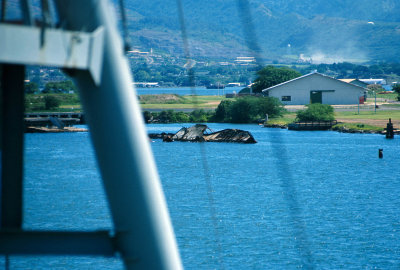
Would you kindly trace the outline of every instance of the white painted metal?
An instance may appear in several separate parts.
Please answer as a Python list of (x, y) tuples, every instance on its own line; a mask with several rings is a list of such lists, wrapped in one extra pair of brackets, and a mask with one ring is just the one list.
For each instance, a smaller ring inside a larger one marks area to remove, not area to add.
[(0, 35), (5, 42), (0, 42), (0, 62), (4, 63), (30, 65), (41, 65), (54, 66), (73, 69), (89, 69), (95, 83), (100, 83), (103, 48), (103, 28), (99, 27), (90, 33), (75, 31), (66, 31), (50, 28), (46, 28), (44, 34), (44, 43), (41, 47), (41, 28), (27, 26), (7, 24), (0, 24)]
[[(277, 97), (284, 105), (305, 105), (310, 103), (310, 91), (322, 91), (322, 103), (325, 104), (335, 105), (342, 104), (358, 104), (358, 98), (364, 94), (365, 89), (359, 86), (337, 80), (331, 77), (317, 73), (311, 73), (284, 83), (269, 88), (263, 91), (268, 92), (270, 97)], [(282, 101), (282, 96), (291, 96), (291, 101)]]
[(112, 6), (106, 1), (86, 0), (83, 5), (82, 0), (56, 0), (56, 5), (62, 24), (69, 30), (80, 30), (91, 31), (101, 26), (105, 27), (103, 63), (101, 67), (103, 71), (100, 85), (96, 86), (91, 80), (87, 72), (78, 71), (73, 74), (79, 88), (91, 134), (110, 207), (117, 237), (117, 247), (121, 252), (125, 265), (127, 269), (182, 269), (181, 261), (158, 175), (149, 144), (149, 140), (144, 125), (135, 90), (132, 85), (132, 80), (128, 63), (123, 53), (123, 45), (117, 31), (116, 19), (112, 16)]

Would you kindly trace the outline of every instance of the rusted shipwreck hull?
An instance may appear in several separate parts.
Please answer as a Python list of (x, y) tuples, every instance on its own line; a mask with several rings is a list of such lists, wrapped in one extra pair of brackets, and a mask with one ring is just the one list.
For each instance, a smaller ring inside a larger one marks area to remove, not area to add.
[(153, 134), (149, 134), (149, 137), (155, 139), (162, 139), (166, 142), (180, 141), (199, 142), (220, 142), (243, 143), (257, 143), (251, 133), (247, 131), (236, 129), (225, 129), (220, 131), (209, 133), (205, 133), (209, 129), (207, 125), (199, 124), (195, 124), (197, 125), (187, 128), (183, 127), (176, 134), (169, 133)]

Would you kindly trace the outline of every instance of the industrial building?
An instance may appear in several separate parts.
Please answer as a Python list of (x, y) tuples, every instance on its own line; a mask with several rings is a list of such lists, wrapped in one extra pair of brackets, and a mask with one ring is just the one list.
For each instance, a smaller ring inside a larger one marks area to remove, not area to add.
[(264, 95), (278, 98), (284, 105), (306, 105), (312, 103), (318, 103), (334, 105), (347, 104), (358, 104), (361, 100), (361, 104), (364, 99), (365, 88), (349, 83), (341, 81), (331, 77), (315, 72), (285, 82), (263, 90)]

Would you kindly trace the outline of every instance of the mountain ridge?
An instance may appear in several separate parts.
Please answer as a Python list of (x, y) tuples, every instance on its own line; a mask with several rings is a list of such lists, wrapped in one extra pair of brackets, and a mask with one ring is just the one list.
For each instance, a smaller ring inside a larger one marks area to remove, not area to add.
[[(387, 0), (383, 1), (372, 0), (367, 2), (358, 0), (327, 1), (259, 0), (251, 0), (249, 4), (251, 18), (259, 44), (263, 51), (262, 55), (266, 59), (279, 59), (286, 55), (298, 56), (302, 54), (316, 57), (329, 56), (331, 60), (347, 60), (351, 59), (368, 60), (400, 61), (398, 50), (400, 46), (400, 14), (395, 10), (400, 10), (400, 1)], [(185, 0), (183, 5), (186, 27), (191, 45), (191, 52), (194, 57), (232, 58), (250, 54), (246, 47), (246, 41), (237, 5), (237, 1), (230, 0), (218, 1), (203, 1)], [(163, 33), (170, 33), (174, 45), (169, 47), (168, 53), (182, 55), (180, 27), (177, 12), (176, 1), (169, 0), (148, 2), (133, 0), (129, 0), (126, 5), (128, 10), (131, 36), (137, 46), (146, 48), (150, 45), (155, 49), (163, 50), (165, 43), (165, 38), (158, 41), (159, 36), (155, 31), (154, 36), (150, 37), (142, 34), (149, 30), (157, 30), (161, 37)]]
[[(254, 56), (246, 44), (254, 44), (261, 49), (261, 58), (267, 62), (275, 61), (290, 63), (304, 61), (331, 63), (346, 61), (356, 63), (385, 61), (390, 62), (400, 62), (400, 0), (301, 0), (182, 0), (185, 24), (192, 57), (203, 59), (207, 58), (222, 61), (234, 59), (239, 56)], [(154, 51), (180, 57), (184, 56), (181, 27), (179, 22), (177, 0), (162, 0), (151, 1), (125, 0), (125, 5), (130, 36), (133, 47), (145, 51)], [(18, 17), (18, 0), (7, 1), (9, 15)], [(32, 0), (35, 14), (40, 17), (40, 1)], [(112, 0), (118, 12), (119, 1)]]

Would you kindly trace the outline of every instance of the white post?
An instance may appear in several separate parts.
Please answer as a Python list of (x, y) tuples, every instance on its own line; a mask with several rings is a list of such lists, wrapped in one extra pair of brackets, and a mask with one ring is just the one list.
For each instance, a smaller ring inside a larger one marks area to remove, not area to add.
[(96, 0), (56, 0), (57, 9), (60, 17), (61, 24), (69, 30), (92, 31), (102, 25), (105, 30), (101, 83), (96, 87), (88, 72), (75, 70), (71, 72), (79, 88), (86, 118), (89, 126), (113, 220), (117, 239), (116, 243), (127, 269), (182, 269), (181, 261), (164, 197), (141, 114), (141, 110), (136, 98), (136, 92), (132, 85), (132, 78), (127, 60), (124, 55), (122, 42), (118, 32), (112, 6), (108, 1)]

